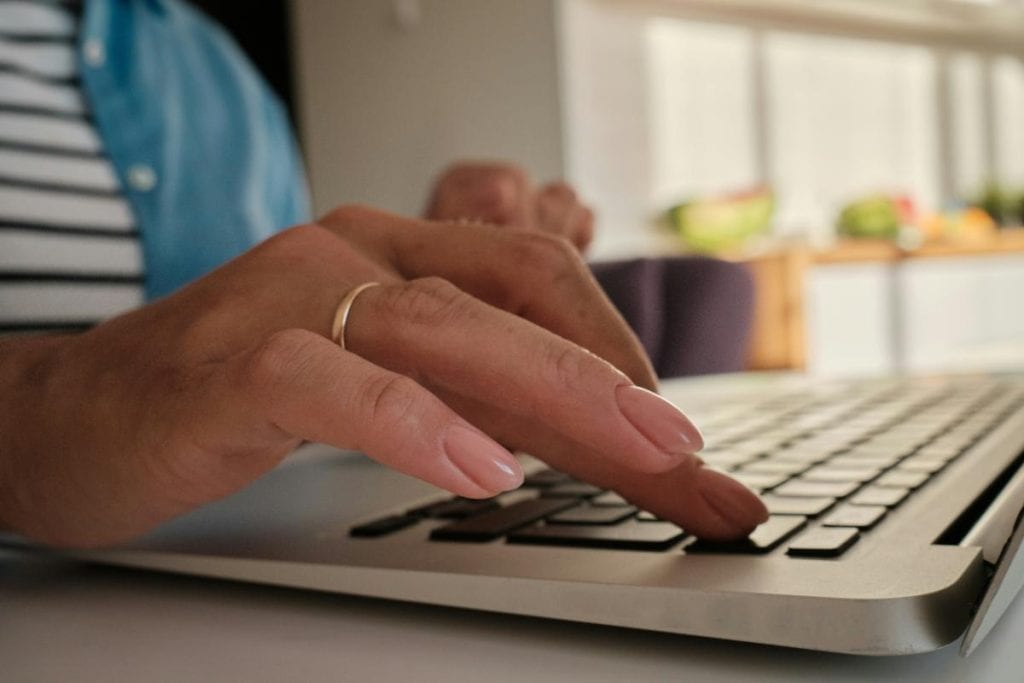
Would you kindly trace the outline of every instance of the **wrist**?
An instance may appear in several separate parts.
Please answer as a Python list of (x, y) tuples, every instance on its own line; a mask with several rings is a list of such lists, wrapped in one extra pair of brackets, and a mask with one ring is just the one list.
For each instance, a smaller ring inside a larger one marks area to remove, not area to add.
[(45, 429), (41, 422), (45, 417), (46, 391), (55, 367), (58, 350), (64, 347), (68, 337), (62, 336), (28, 337), (0, 341), (0, 530), (20, 531), (18, 520), (24, 516), (18, 511), (28, 509), (25, 500), (28, 493), (24, 484), (26, 480), (19, 463), (24, 462), (30, 450), (29, 442), (33, 432)]

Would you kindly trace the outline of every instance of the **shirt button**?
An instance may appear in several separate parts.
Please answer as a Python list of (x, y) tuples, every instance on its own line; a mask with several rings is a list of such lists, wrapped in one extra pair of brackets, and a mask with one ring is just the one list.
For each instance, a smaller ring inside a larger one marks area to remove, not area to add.
[(105, 61), (105, 49), (103, 43), (97, 39), (87, 39), (83, 46), (83, 56), (86, 63), (92, 67), (100, 67), (104, 65)]
[(128, 169), (127, 176), (128, 182), (131, 188), (137, 191), (144, 192), (150, 191), (155, 187), (157, 180), (156, 174), (150, 166), (143, 164), (137, 164), (132, 166)]

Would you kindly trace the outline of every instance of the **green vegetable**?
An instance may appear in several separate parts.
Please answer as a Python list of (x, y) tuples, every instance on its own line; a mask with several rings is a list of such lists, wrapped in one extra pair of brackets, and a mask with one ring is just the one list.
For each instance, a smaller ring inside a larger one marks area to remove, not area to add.
[(669, 222), (688, 246), (696, 251), (713, 252), (739, 247), (751, 237), (765, 233), (770, 225), (775, 206), (774, 196), (768, 189), (713, 199), (698, 199), (680, 204), (669, 209), (668, 214)]

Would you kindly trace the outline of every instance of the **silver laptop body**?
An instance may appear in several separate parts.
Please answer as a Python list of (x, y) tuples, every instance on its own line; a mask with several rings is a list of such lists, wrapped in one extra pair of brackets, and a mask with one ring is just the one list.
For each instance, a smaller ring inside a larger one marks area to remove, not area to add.
[[(895, 415), (902, 437), (918, 435), (909, 453), (858, 486), (876, 491), (882, 476), (926, 452), (926, 444), (965, 444), (960, 453), (933, 472), (903, 500), (886, 508), (882, 521), (856, 529), (856, 542), (837, 555), (794, 555), (790, 548), (842, 506), (849, 512), (853, 492), (827, 510), (804, 518), (806, 523), (771, 550), (752, 555), (740, 547), (696, 552), (687, 537), (659, 550), (539, 545), (509, 542), (511, 533), (487, 541), (430, 540), (436, 530), (466, 521), (431, 517), (429, 505), (452, 496), (379, 466), (362, 455), (305, 445), (280, 467), (237, 495), (188, 515), (121, 549), (80, 555), (104, 563), (424, 603), (846, 653), (885, 655), (925, 652), (955, 641), (969, 628), (983, 637), (1024, 581), (1020, 561), (1012, 562), (1020, 543), (1019, 515), (1024, 499), (1024, 379), (1003, 376), (835, 384), (767, 383), (737, 395), (714, 396), (701, 383), (667, 382), (662, 391), (691, 414), (707, 433), (709, 463), (739, 472), (753, 472), (737, 453), (791, 449), (790, 455), (833, 448), (848, 466), (858, 442), (837, 446), (878, 415)], [(352, 529), (407, 515), (412, 509), (416, 520), (385, 534), (354, 538)], [(543, 486), (506, 494), (498, 501), (504, 508), (546, 495)], [(961, 420), (933, 434), (924, 427), (945, 415)], [(884, 431), (859, 444), (886, 447)], [(529, 472), (544, 471), (542, 464), (524, 457)], [(742, 435), (756, 432), (760, 441), (750, 448)], [(764, 452), (753, 455), (763, 469), (769, 469)], [(919, 406), (903, 417), (900, 402)], [(528, 530), (552, 525), (542, 520), (525, 525)], [(808, 428), (807, 437), (794, 440), (794, 431)], [(912, 416), (931, 407), (927, 419)], [(771, 477), (752, 480), (769, 485)], [(829, 466), (826, 459), (809, 466)]]

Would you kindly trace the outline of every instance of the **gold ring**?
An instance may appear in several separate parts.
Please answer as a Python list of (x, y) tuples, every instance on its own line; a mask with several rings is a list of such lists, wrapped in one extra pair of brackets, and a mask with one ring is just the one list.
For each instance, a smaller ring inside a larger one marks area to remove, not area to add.
[(337, 343), (343, 350), (346, 349), (345, 336), (346, 325), (352, 306), (358, 295), (368, 288), (379, 285), (379, 282), (367, 282), (351, 289), (344, 297), (338, 306), (335, 313), (332, 328), (331, 339)]

